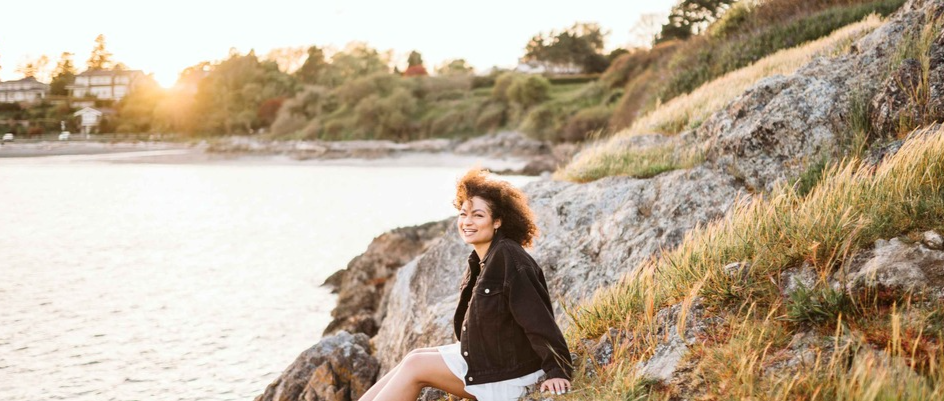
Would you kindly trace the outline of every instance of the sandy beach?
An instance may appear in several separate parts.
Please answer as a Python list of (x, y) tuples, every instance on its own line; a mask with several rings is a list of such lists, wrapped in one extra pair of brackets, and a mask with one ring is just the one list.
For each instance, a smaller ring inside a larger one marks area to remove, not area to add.
[(5, 143), (0, 147), (0, 164), (65, 163), (95, 162), (100, 163), (200, 164), (282, 164), (393, 167), (469, 167), (478, 165), (495, 171), (520, 170), (528, 161), (517, 158), (499, 158), (471, 155), (459, 155), (449, 152), (402, 152), (383, 157), (361, 158), (354, 157), (321, 159), (313, 158), (299, 160), (289, 155), (279, 154), (227, 153), (208, 152), (206, 144), (189, 145), (182, 143), (154, 142), (116, 143), (86, 142), (63, 142)]

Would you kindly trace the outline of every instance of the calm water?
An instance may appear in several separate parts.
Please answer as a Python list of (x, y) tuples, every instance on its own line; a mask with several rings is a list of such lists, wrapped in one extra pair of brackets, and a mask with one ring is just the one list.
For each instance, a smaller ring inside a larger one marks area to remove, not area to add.
[(372, 238), (393, 227), (416, 224), (453, 215), (450, 200), (461, 168), (360, 167), (291, 164), (109, 164), (102, 162), (57, 162), (0, 160), (0, 400), (248, 400), (257, 395), (302, 351), (317, 342), (336, 298), (319, 285), (326, 277), (364, 250)]

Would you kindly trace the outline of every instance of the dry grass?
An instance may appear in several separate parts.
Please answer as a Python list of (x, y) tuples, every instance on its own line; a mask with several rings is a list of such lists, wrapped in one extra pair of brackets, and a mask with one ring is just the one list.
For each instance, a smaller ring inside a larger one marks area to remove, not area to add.
[[(806, 263), (825, 277), (843, 268), (857, 250), (870, 245), (874, 240), (944, 226), (944, 130), (918, 132), (898, 152), (877, 168), (867, 166), (854, 159), (827, 167), (822, 180), (805, 196), (784, 185), (767, 196), (740, 200), (726, 218), (693, 230), (678, 248), (639, 267), (615, 286), (599, 291), (592, 299), (568, 312), (574, 320), (568, 338), (596, 338), (611, 328), (621, 328), (635, 339), (619, 348), (617, 362), (598, 369), (583, 367), (582, 386), (589, 399), (611, 399), (642, 397), (664, 398), (687, 390), (641, 382), (633, 373), (636, 362), (649, 357), (660, 340), (653, 319), (658, 309), (681, 302), (686, 305), (696, 296), (726, 323), (720, 324), (694, 348), (689, 362), (695, 365), (692, 384), (707, 392), (704, 399), (793, 399), (816, 400), (843, 399), (936, 399), (944, 390), (943, 357), (940, 338), (944, 320), (940, 301), (910, 304), (906, 308), (923, 319), (902, 319), (894, 304), (861, 304), (864, 313), (849, 316), (842, 315), (824, 325), (808, 327), (814, 332), (833, 326), (836, 345), (810, 350), (816, 357), (815, 363), (787, 376), (767, 373), (781, 361), (787, 337), (802, 326), (788, 319), (780, 292), (782, 270)], [(722, 267), (734, 261), (751, 263), (745, 274), (727, 275)], [(851, 327), (864, 336), (860, 339), (846, 331)], [(881, 321), (875, 316), (892, 316)]]
[[(734, 71), (704, 85), (688, 94), (677, 97), (655, 109), (634, 122), (629, 128), (619, 132), (607, 141), (582, 154), (558, 172), (557, 178), (581, 182), (591, 181), (610, 175), (623, 175), (638, 176), (640, 170), (634, 160), (647, 155), (637, 155), (618, 146), (622, 137), (655, 133), (673, 135), (685, 130), (695, 128), (712, 114), (722, 108), (760, 79), (778, 74), (791, 74), (817, 56), (833, 55), (847, 47), (856, 39), (863, 36), (881, 24), (880, 18), (873, 15), (861, 21), (838, 30), (827, 37), (793, 48), (780, 51), (762, 59), (747, 67)], [(683, 160), (677, 160), (675, 165), (682, 166), (686, 164)]]

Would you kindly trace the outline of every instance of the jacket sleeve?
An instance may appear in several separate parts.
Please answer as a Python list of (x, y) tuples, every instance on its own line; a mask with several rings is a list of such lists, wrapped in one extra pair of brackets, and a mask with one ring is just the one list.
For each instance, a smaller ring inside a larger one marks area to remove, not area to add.
[(533, 349), (542, 360), (542, 368), (549, 378), (562, 378), (570, 380), (572, 376), (572, 361), (566, 342), (554, 318), (545, 284), (539, 278), (534, 269), (527, 266), (523, 266), (517, 270), (515, 266), (510, 266), (513, 272), (508, 285), (508, 297), (509, 307), (515, 320), (523, 329), (529, 340)]

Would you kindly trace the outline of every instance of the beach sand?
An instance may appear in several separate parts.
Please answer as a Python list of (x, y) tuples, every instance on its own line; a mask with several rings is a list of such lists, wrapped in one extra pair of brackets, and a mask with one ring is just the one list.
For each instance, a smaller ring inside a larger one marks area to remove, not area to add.
[(466, 167), (479, 166), (495, 171), (514, 170), (522, 168), (528, 161), (521, 159), (499, 159), (482, 156), (458, 155), (447, 152), (401, 152), (387, 157), (363, 158), (308, 159), (299, 160), (287, 155), (268, 155), (229, 153), (211, 153), (206, 151), (207, 145), (191, 145), (180, 143), (157, 142), (111, 143), (72, 141), (62, 142), (4, 143), (0, 148), (0, 164), (17, 163), (80, 163), (85, 162), (171, 164), (277, 164), (388, 167)]

